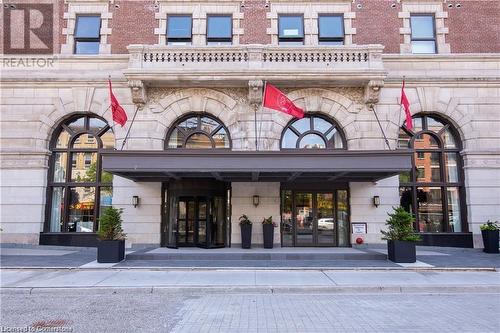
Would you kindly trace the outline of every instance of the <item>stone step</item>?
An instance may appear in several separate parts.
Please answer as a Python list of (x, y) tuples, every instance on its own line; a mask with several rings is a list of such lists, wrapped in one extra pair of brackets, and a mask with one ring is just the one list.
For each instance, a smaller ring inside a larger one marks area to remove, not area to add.
[(322, 252), (318, 253), (311, 252), (275, 253), (245, 253), (237, 252), (211, 253), (209, 249), (205, 252), (185, 253), (186, 252), (172, 253), (173, 252), (165, 253), (136, 252), (125, 255), (127, 260), (194, 260), (198, 261), (203, 260), (229, 261), (234, 260), (261, 260), (265, 261), (274, 260), (284, 261), (303, 260), (385, 260), (388, 258), (385, 254), (373, 252), (345, 253), (337, 253), (333, 252), (329, 253)]

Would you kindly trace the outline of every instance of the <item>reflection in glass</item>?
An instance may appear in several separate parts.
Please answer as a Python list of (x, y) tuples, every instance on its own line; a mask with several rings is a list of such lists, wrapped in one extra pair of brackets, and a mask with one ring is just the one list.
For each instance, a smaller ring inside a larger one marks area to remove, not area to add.
[(313, 243), (313, 210), (312, 193), (295, 193), (295, 203), (296, 209), (295, 213), (296, 227), (296, 245), (309, 245)]
[(167, 38), (177, 38), (181, 39), (186, 38), (191, 38), (191, 16), (185, 15), (180, 15), (176, 16), (168, 16), (167, 21)]
[(291, 129), (287, 129), (283, 137), (282, 144), (282, 148), (296, 148), (296, 143), (298, 139), (298, 137)]
[(439, 232), (443, 231), (443, 216), (442, 195), (442, 191), (440, 187), (417, 187), (417, 211), (419, 223), (419, 232)]
[(195, 201), (188, 200), (187, 205), (187, 222), (186, 226), (187, 238), (186, 242), (191, 245), (194, 241), (194, 237), (195, 217), (195, 209), (196, 209), (195, 205)]
[(231, 29), (232, 27), (232, 21), (231, 23), (232, 17), (230, 16), (219, 16), (211, 15), (207, 17), (207, 39), (214, 38), (232, 38), (232, 33)]
[(427, 117), (427, 130), (429, 130), (437, 133), (438, 132), (444, 127), (444, 124), (440, 121), (436, 119), (431, 117)]
[(102, 215), (104, 210), (106, 210), (106, 208), (112, 207), (112, 202), (113, 194), (112, 187), (108, 186), (110, 187), (101, 187), (100, 190), (100, 216)]
[(84, 117), (80, 117), (66, 124), (74, 133), (79, 132), (85, 130), (85, 119)]
[(195, 116), (187, 119), (178, 125), (180, 127), (186, 131), (190, 131), (195, 130), (198, 128), (198, 117)]
[(51, 213), (50, 225), (49, 226), (50, 232), (60, 232), (62, 228), (64, 207), (63, 201), (65, 190), (63, 187), (54, 187), (52, 190)]
[(319, 117), (314, 117), (313, 120), (314, 130), (315, 130), (322, 133), (326, 133), (332, 126), (332, 124), (324, 119)]
[(114, 136), (113, 132), (111, 128), (109, 128), (105, 133), (100, 136), (100, 138), (102, 142), (102, 148), (108, 149), (109, 148), (114, 148), (115, 144), (114, 140)]
[(215, 148), (230, 148), (230, 143), (229, 138), (224, 128), (220, 128), (213, 136), (214, 137), (212, 137), (215, 143)]
[(95, 219), (94, 213), (95, 199), (95, 187), (70, 187), (70, 201), (69, 208), (68, 229), (69, 232), (93, 232)]
[(415, 165), (417, 169), (417, 178), (416, 176), (418, 182), (441, 182), (441, 171), (440, 164), (441, 166), (440, 158), (441, 154), (438, 152), (423, 152), (423, 158), (417, 158), (417, 154), (422, 155), (421, 151), (420, 153), (415, 153)]
[(204, 134), (198, 133), (191, 135), (186, 142), (186, 148), (193, 149), (209, 149), (213, 148), (212, 143), (209, 137)]
[(307, 134), (301, 139), (300, 143), (299, 148), (305, 148), (310, 149), (314, 148), (319, 149), (324, 149), (326, 148), (326, 144), (322, 137), (316, 134)]
[(301, 15), (294, 16), (285, 16), (279, 16), (279, 38), (298, 38), (303, 37), (304, 33), (303, 32), (303, 19)]
[(338, 242), (337, 246), (346, 247), (350, 245), (350, 238), (349, 240), (350, 234), (349, 225), (348, 202), (348, 194), (347, 190), (337, 190), (337, 224)]
[(298, 120), (293, 123), (293, 127), (300, 133), (302, 134), (303, 133), (310, 130), (311, 129), (310, 124), (310, 118), (306, 117), (303, 118)]
[(431, 54), (436, 53), (436, 45), (435, 41), (413, 41), (411, 42), (412, 48), (412, 53), (415, 54)]
[(58, 137), (55, 148), (67, 148), (70, 135), (66, 130), (63, 130)]
[(448, 187), (447, 190), (448, 212), (450, 231), (453, 232), (461, 232), (461, 218), (460, 209), (459, 188), (457, 187)]
[(98, 143), (96, 139), (93, 135), (89, 134), (80, 134), (73, 142), (73, 148), (78, 149), (97, 149), (98, 147)]
[(177, 128), (172, 131), (168, 145), (169, 148), (180, 148), (183, 146), (183, 142), (184, 138), (181, 133)]
[(319, 35), (320, 38), (340, 38), (344, 36), (343, 19), (342, 15), (321, 15), (318, 17)]
[(283, 191), (281, 200), (282, 210), (281, 223), (282, 223), (281, 227), (282, 233), (282, 246), (293, 246), (293, 222), (292, 218), (293, 214), (292, 209), (292, 191)]
[(410, 187), (400, 187), (399, 191), (400, 201), (400, 206), (404, 208), (407, 212), (414, 213), (413, 211), (412, 196), (412, 188)]
[(93, 132), (97, 133), (105, 127), (107, 126), (107, 123), (104, 121), (100, 119), (96, 118), (90, 118), (89, 121), (89, 130)]
[(408, 183), (412, 181), (411, 178), (411, 172), (409, 171), (405, 171), (407, 172), (401, 172), (399, 175), (399, 182), (402, 183)]
[(208, 133), (212, 133), (219, 125), (220, 124), (216, 121), (210, 118), (206, 117), (202, 117), (201, 120), (201, 130), (206, 132)]
[(439, 145), (436, 139), (432, 135), (423, 133), (415, 137), (414, 148), (419, 149), (435, 149), (439, 148)]
[(72, 153), (71, 182), (96, 182), (97, 153), (93, 152), (91, 153), (85, 152), (87, 153)]
[(457, 158), (457, 154), (455, 153), (446, 153), (445, 156), (446, 176), (446, 181), (449, 182), (458, 182), (458, 173)]
[(212, 222), (211, 229), (211, 241), (213, 246), (224, 246), (224, 227), (225, 215), (224, 217), (225, 212), (224, 197), (218, 196), (213, 199), (212, 219), (211, 224)]
[(197, 230), (198, 242), (199, 243), (203, 245), (208, 245), (206, 244), (207, 240), (206, 238), (207, 234), (207, 205), (206, 201), (202, 199), (198, 203), (198, 226)]
[(67, 155), (67, 154), (68, 153), (55, 153), (54, 162), (54, 166), (53, 181), (56, 182), (65, 182), (66, 178)]
[(335, 227), (334, 206), (333, 193), (317, 193), (316, 198), (317, 210), (317, 214), (318, 244), (335, 246)]
[(411, 32), (412, 38), (434, 38), (434, 17), (430, 15), (417, 15), (415, 16), (411, 16)]
[(443, 132), (442, 137), (444, 144), (444, 148), (452, 149), (457, 148), (454, 138), (453, 134), (451, 133), (450, 129), (447, 129)]

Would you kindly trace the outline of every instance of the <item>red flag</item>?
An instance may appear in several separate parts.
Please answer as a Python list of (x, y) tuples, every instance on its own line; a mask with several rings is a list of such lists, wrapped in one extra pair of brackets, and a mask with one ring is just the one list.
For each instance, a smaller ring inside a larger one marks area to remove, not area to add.
[(109, 83), (110, 101), (112, 112), (112, 117), (114, 122), (119, 124), (123, 127), (126, 123), (128, 118), (127, 119), (127, 115), (125, 111), (121, 106), (116, 98), (113, 93), (112, 90), (111, 80), (108, 80)]
[(263, 106), (271, 109), (286, 113), (300, 119), (304, 117), (304, 110), (296, 106), (285, 94), (275, 87), (268, 83), (266, 83), (264, 94), (263, 102)]
[(412, 117), (410, 110), (410, 104), (404, 90), (405, 86), (405, 82), (403, 79), (403, 83), (401, 93), (401, 104), (403, 107), (405, 111), (406, 117), (406, 128), (410, 130), (413, 128), (413, 124)]

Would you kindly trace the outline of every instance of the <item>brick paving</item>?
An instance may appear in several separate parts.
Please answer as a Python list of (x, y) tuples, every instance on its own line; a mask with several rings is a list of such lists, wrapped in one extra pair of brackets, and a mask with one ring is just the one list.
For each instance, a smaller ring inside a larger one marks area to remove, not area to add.
[(208, 295), (186, 301), (178, 314), (181, 319), (171, 331), (180, 333), (191, 332), (201, 333), (206, 332), (250, 333), (255, 332), (289, 333), (324, 332), (457, 332), (483, 333), (500, 331), (500, 319), (496, 315), (500, 309), (500, 295), (432, 295), (405, 295)]

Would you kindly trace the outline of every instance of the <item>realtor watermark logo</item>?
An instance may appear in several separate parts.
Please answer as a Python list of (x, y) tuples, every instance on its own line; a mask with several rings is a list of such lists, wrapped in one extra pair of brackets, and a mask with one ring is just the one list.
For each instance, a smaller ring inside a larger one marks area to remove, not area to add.
[(50, 68), (54, 67), (54, 17), (55, 19), (54, 4), (50, 1), (44, 4), (44, 1), (33, 1), (29, 4), (21, 1), (4, 3), (2, 8), (3, 16), (3, 47), (2, 68), (9, 68), (23, 69), (32, 68)]

